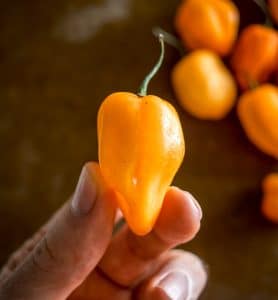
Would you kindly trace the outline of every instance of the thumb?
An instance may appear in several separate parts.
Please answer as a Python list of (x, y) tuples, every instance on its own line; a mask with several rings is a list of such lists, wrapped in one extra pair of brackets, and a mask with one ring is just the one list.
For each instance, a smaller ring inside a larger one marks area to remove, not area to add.
[(26, 299), (30, 300), (37, 299), (43, 300), (48, 299), (63, 300), (67, 298), (75, 288), (81, 284), (98, 263), (105, 251), (111, 238), (112, 234), (115, 212), (113, 201), (115, 196), (113, 191), (107, 189), (101, 176), (99, 166), (95, 163), (87, 163), (83, 168), (76, 190), (70, 203), (67, 203), (57, 215), (51, 224), (44, 237), (37, 246), (10, 278), (2, 289), (4, 296), (0, 295), (0, 299)]

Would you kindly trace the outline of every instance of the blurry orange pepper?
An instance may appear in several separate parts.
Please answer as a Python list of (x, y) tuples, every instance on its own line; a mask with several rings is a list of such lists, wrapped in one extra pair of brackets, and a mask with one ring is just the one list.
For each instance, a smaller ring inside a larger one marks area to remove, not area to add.
[(247, 92), (240, 97), (238, 105), (238, 115), (242, 125), (249, 139), (262, 151), (278, 159), (278, 88), (269, 84), (265, 84)]
[(235, 102), (237, 93), (236, 84), (232, 76), (219, 57), (214, 53), (208, 50), (196, 50), (180, 60), (174, 68), (172, 74), (172, 80), (173, 88), (178, 99), (183, 108), (197, 118), (211, 120), (215, 120), (223, 118), (231, 109)]
[(262, 205), (261, 207), (263, 215), (268, 219), (273, 222), (278, 223), (278, 173), (272, 173), (265, 177), (263, 181), (263, 196)]
[(276, 23), (278, 24), (278, 0), (269, 0), (269, 5), (271, 14)]
[(269, 77), (276, 67), (278, 56), (278, 35), (276, 30), (262, 25), (251, 25), (245, 28), (241, 34), (232, 57), (231, 64), (232, 67), (235, 72), (237, 79), (242, 89), (247, 89), (254, 84), (266, 82)]
[(98, 112), (98, 127), (99, 157), (100, 167), (104, 177), (107, 181), (118, 193), (118, 203), (130, 227), (136, 234), (141, 235), (147, 234), (152, 228), (158, 216), (166, 192), (184, 157), (185, 147), (182, 129), (177, 112), (170, 103), (152, 95), (146, 95), (147, 84), (159, 67), (162, 61), (164, 50), (163, 40), (161, 41), (162, 51), (159, 62), (144, 82), (138, 95), (126, 92), (113, 93), (104, 100)]
[(175, 19), (175, 26), (182, 39), (185, 44), (185, 48), (195, 49), (204, 48), (212, 50), (223, 56), (229, 53), (237, 37), (239, 22), (239, 11), (232, 1), (228, 0), (184, 0), (178, 9)]

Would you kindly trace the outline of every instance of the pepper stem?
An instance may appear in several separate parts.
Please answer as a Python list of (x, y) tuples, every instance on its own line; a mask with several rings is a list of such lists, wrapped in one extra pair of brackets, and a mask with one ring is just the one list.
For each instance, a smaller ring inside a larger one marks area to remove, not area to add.
[(160, 56), (157, 62), (153, 68), (145, 78), (142, 83), (139, 89), (138, 95), (143, 97), (147, 95), (147, 91), (148, 85), (151, 80), (156, 74), (160, 68), (162, 64), (164, 57), (165, 50), (164, 41), (164, 36), (161, 32), (158, 36), (159, 42), (160, 42), (161, 50)]
[(266, 18), (265, 25), (266, 26), (272, 28), (274, 26), (272, 20), (268, 7), (265, 1), (266, 0), (253, 0), (260, 8), (263, 12), (264, 13)]
[(177, 49), (180, 54), (181, 58), (182, 57), (186, 54), (187, 51), (182, 44), (178, 38), (166, 31), (160, 27), (154, 27), (152, 30), (153, 34), (157, 37), (160, 35), (158, 34), (163, 34), (164, 38), (164, 41), (171, 46)]

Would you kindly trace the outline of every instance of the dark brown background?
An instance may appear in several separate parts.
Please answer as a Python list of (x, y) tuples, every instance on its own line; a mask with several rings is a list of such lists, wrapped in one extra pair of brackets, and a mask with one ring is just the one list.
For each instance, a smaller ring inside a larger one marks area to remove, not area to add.
[[(0, 232), (1, 236), (0, 263), (43, 223), (72, 193), (82, 165), (86, 160), (97, 160), (96, 115), (98, 107), (105, 96), (114, 91), (123, 90), (136, 92), (139, 84), (158, 56), (158, 46), (151, 33), (151, 27), (159, 25), (171, 32), (173, 16), (179, 0), (111, 0), (108, 9), (120, 9), (121, 19), (107, 21), (94, 32), (93, 15), (94, 5), (104, 5), (106, 1), (72, 0), (68, 1), (22, 0), (6, 1), (0, 0), (0, 145), (1, 153), (0, 176)], [(278, 229), (265, 221), (259, 213), (261, 195), (260, 182), (264, 175), (275, 168), (275, 161), (256, 150), (246, 139), (234, 112), (221, 122), (203, 122), (193, 118), (178, 108), (169, 83), (169, 72), (178, 58), (176, 51), (168, 47), (166, 60), (161, 71), (151, 84), (149, 91), (169, 100), (179, 109), (187, 142), (187, 155), (174, 183), (192, 192), (199, 200), (205, 212), (200, 233), (194, 241), (183, 247), (200, 255), (209, 264), (210, 278), (202, 299), (249, 300), (269, 300), (278, 298)], [(262, 20), (263, 16), (251, 1), (238, 1), (241, 5), (243, 24)]]

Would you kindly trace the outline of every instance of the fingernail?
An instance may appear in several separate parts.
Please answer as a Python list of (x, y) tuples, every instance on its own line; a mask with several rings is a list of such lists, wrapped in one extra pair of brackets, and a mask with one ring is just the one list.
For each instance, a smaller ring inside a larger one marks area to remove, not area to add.
[(179, 272), (172, 272), (174, 273), (170, 273), (163, 278), (162, 279), (158, 284), (157, 287), (158, 288), (163, 292), (165, 299), (170, 300), (184, 300), (191, 299), (190, 296), (190, 283), (187, 276), (183, 273)]
[(86, 166), (84, 166), (81, 173), (76, 189), (71, 202), (71, 206), (73, 214), (77, 216), (84, 216), (88, 214), (92, 208), (96, 200), (97, 196), (97, 188), (95, 183)]
[(191, 202), (193, 206), (196, 213), (196, 214), (201, 221), (202, 218), (202, 210), (199, 203), (198, 202), (189, 192), (185, 192), (188, 198)]

